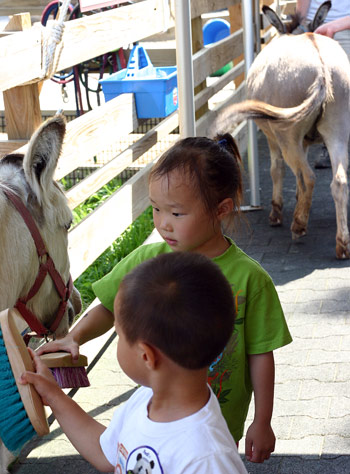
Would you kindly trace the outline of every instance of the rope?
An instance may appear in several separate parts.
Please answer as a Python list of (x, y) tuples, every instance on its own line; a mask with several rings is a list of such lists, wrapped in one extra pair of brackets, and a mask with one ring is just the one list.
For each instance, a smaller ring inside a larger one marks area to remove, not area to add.
[(39, 79), (50, 78), (54, 75), (59, 58), (62, 48), (62, 46), (58, 54), (55, 54), (57, 46), (61, 43), (64, 27), (64, 20), (67, 14), (68, 9), (70, 0), (63, 0), (58, 20), (55, 20), (52, 25), (51, 28), (45, 27), (44, 31), (43, 54), (43, 68)]

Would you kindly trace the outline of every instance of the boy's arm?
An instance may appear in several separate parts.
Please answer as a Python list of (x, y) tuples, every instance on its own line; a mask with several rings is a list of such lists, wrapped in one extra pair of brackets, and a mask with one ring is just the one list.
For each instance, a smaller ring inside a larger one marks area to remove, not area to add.
[(36, 373), (27, 371), (21, 377), (20, 383), (32, 383), (42, 399), (44, 404), (50, 406), (63, 431), (80, 454), (100, 471), (107, 472), (113, 471), (114, 467), (109, 463), (102, 450), (99, 442), (101, 434), (105, 431), (106, 427), (99, 423), (88, 415), (84, 410), (61, 390), (54, 379), (51, 373), (36, 354), (30, 350), (34, 363), (36, 369)]
[(271, 427), (271, 421), (273, 408), (274, 386), (274, 364), (273, 351), (268, 353), (252, 355), (248, 356), (251, 379), (254, 393), (255, 409), (254, 419), (247, 431), (245, 445), (245, 455), (248, 461), (260, 463), (268, 459), (275, 446), (275, 436)]
[(99, 304), (91, 309), (67, 335), (63, 338), (52, 341), (44, 345), (38, 349), (37, 354), (40, 355), (44, 353), (62, 351), (71, 352), (73, 360), (78, 358), (79, 352), (79, 346), (90, 340), (95, 338), (107, 332), (114, 325), (114, 317), (112, 312), (111, 312), (101, 304)]

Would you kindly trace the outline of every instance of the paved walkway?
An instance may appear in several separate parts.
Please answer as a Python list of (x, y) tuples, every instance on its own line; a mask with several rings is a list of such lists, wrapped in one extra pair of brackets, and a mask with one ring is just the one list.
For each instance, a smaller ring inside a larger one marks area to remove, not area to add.
[[(271, 199), (271, 183), (268, 170), (269, 162), (265, 138), (259, 134), (260, 172), (262, 210), (246, 213), (247, 223), (243, 225), (239, 235), (234, 238), (244, 250), (262, 264), (274, 279), (294, 340), (292, 344), (275, 352), (276, 366), (275, 404), (273, 425), (277, 439), (275, 455), (262, 465), (246, 464), (250, 474), (335, 474), (350, 473), (350, 262), (335, 260), (335, 234), (336, 230), (334, 206), (330, 192), (331, 170), (315, 170), (317, 179), (310, 219), (308, 235), (296, 243), (292, 242), (289, 229), (295, 200), (295, 182), (291, 173), (287, 172), (284, 186), (285, 208), (285, 226), (271, 229), (268, 224), (269, 203)], [(135, 384), (122, 373), (116, 362), (116, 338), (114, 338), (90, 373), (91, 387), (78, 390), (74, 397), (88, 412), (107, 425), (115, 408), (125, 401), (134, 390)], [(54, 422), (49, 436), (29, 443), (23, 451), (18, 463), (12, 471), (19, 474), (61, 473), (68, 474), (97, 474), (96, 470), (82, 460)], [(319, 149), (315, 146), (311, 158), (312, 163)], [(243, 439), (239, 448), (244, 447)]]

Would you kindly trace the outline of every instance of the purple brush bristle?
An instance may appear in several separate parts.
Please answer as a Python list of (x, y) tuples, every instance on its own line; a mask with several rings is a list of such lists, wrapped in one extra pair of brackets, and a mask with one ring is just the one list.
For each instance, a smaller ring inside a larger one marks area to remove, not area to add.
[(56, 367), (50, 369), (54, 376), (57, 382), (61, 388), (75, 388), (86, 387), (90, 386), (90, 384), (85, 367)]

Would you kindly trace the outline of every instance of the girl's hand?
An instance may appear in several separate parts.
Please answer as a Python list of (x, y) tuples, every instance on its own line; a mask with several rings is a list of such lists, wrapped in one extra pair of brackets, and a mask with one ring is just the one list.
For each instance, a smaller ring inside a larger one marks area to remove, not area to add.
[(73, 361), (78, 359), (79, 355), (79, 344), (75, 341), (69, 332), (64, 338), (54, 340), (47, 343), (40, 347), (36, 352), (37, 355), (41, 355), (45, 353), (60, 352), (67, 352), (71, 353)]
[(22, 385), (29, 383), (33, 385), (43, 401), (44, 405), (51, 406), (53, 402), (58, 397), (64, 394), (59, 386), (56, 381), (50, 370), (46, 366), (40, 359), (40, 358), (32, 349), (28, 348), (28, 350), (32, 358), (34, 364), (35, 372), (27, 371), (22, 374), (19, 383), (24, 384)]
[(257, 423), (255, 420), (250, 426), (247, 431), (245, 443), (245, 456), (248, 461), (256, 463), (262, 463), (270, 458), (271, 453), (275, 450), (275, 436), (270, 424), (265, 425)]

